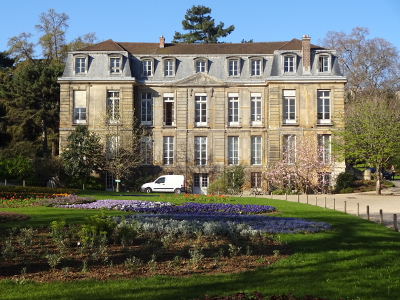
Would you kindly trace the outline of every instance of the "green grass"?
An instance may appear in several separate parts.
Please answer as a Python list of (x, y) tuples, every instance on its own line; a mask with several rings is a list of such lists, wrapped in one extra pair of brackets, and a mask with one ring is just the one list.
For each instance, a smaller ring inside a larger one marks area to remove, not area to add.
[[(234, 198), (233, 203), (274, 205), (280, 211), (277, 215), (285, 217), (294, 217), (327, 222), (333, 226), (332, 231), (315, 234), (297, 235), (280, 235), (279, 238), (294, 249), (295, 254), (268, 267), (261, 268), (251, 272), (208, 276), (174, 277), (157, 276), (152, 278), (139, 278), (132, 280), (123, 279), (103, 282), (87, 281), (44, 283), (33, 283), (17, 284), (11, 281), (0, 281), (0, 299), (39, 299), (43, 300), (58, 299), (153, 299), (161, 300), (201, 298), (203, 294), (214, 295), (225, 295), (240, 292), (250, 293), (256, 290), (267, 295), (292, 293), (297, 296), (310, 295), (327, 299), (398, 299), (400, 294), (400, 234), (378, 224), (336, 211), (305, 204), (259, 198), (243, 198)], [(9, 208), (0, 210), (24, 213), (33, 216), (26, 224), (38, 226), (47, 225), (52, 221), (65, 217), (68, 222), (81, 222), (85, 216), (100, 213), (94, 210), (79, 210), (29, 207), (29, 208)], [(111, 194), (106, 195), (96, 195), (96, 198), (111, 199)], [(159, 197), (148, 197), (147, 199), (157, 201)], [(112, 214), (122, 214), (118, 212), (108, 212)]]

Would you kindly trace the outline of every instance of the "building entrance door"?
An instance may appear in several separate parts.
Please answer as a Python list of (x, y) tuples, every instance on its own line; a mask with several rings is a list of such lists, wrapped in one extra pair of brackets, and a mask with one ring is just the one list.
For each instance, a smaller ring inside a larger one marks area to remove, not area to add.
[(196, 194), (202, 194), (207, 195), (207, 190), (209, 182), (209, 178), (208, 173), (194, 173), (193, 183), (193, 193)]

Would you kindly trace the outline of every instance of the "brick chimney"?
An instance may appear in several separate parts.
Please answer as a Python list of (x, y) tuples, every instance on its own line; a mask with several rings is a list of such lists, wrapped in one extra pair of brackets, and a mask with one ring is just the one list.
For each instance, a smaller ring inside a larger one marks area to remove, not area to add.
[(165, 39), (163, 35), (161, 35), (159, 39), (160, 43), (159, 48), (164, 48), (165, 44)]
[(303, 74), (310, 74), (310, 40), (311, 40), (310, 36), (306, 35), (303, 35), (302, 40), (302, 56), (303, 70)]

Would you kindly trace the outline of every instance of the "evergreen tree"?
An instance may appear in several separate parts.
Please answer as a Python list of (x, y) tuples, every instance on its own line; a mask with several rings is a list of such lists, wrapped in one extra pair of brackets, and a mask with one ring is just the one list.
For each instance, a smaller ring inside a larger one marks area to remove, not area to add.
[(102, 160), (103, 148), (100, 142), (100, 137), (94, 133), (89, 132), (87, 126), (82, 125), (78, 125), (72, 133), (68, 137), (68, 143), (66, 149), (60, 154), (66, 174), (72, 177), (73, 183), (81, 185), (81, 184), (85, 184), (93, 171), (97, 170)]
[(215, 25), (214, 19), (210, 16), (211, 8), (201, 5), (197, 5), (199, 6), (194, 6), (186, 11), (185, 20), (182, 21), (182, 25), (184, 30), (189, 30), (189, 33), (183, 34), (179, 32), (175, 32), (173, 43), (217, 43), (219, 38), (225, 37), (231, 33), (235, 28), (233, 25), (229, 26), (228, 28), (224, 29), (224, 23), (220, 22), (219, 25)]

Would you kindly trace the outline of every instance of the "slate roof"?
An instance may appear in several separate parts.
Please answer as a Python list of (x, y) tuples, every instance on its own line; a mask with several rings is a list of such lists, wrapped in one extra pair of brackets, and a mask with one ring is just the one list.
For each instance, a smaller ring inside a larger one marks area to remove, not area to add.
[[(226, 54), (230, 55), (241, 54), (273, 54), (275, 50), (302, 50), (302, 41), (297, 39), (292, 39), (291, 41), (273, 42), (245, 43), (229, 43), (207, 44), (178, 44), (166, 43), (164, 48), (160, 48), (158, 43), (143, 43), (121, 42), (115, 42), (110, 39), (105, 41), (79, 50), (80, 51), (126, 51), (136, 55), (175, 55), (196, 54), (200, 55), (217, 54)], [(323, 49), (324, 48), (311, 44), (311, 50)]]

